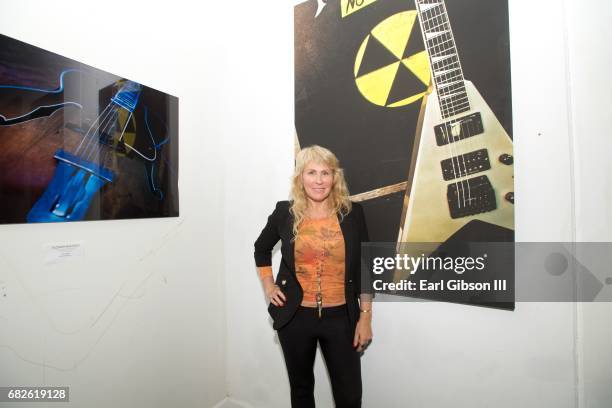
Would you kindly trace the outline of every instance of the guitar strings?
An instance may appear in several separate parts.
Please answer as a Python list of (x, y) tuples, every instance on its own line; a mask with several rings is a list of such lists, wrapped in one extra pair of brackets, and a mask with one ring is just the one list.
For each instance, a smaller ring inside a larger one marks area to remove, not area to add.
[[(459, 71), (461, 83), (462, 83), (465, 94), (466, 101), (454, 107), (453, 114), (455, 114), (458, 107), (460, 111), (466, 103), (469, 109), (470, 105), (465, 84), (465, 79), (459, 58), (459, 52), (453, 31), (452, 25), (450, 21), (444, 0), (440, 0), (443, 12), (446, 16), (446, 22), (448, 25), (448, 31), (453, 42), (453, 46), (457, 60), (456, 64)], [(467, 186), (468, 196), (468, 205), (472, 205), (472, 189), (469, 182), (469, 178), (462, 181), (463, 191)], [(464, 141), (462, 145), (469, 148), (468, 151), (474, 151), (474, 141), (471, 137), (467, 137), (468, 140), (463, 139)], [(461, 152), (461, 159), (463, 162), (463, 166), (464, 172), (463, 176), (468, 177), (468, 170), (465, 161), (465, 155), (467, 152)], [(462, 121), (458, 118), (459, 133), (460, 138)], [(457, 161), (461, 160), (457, 157)]]
[[(423, 40), (427, 49), (431, 67), (432, 67), (432, 78), (436, 86), (437, 84), (436, 72), (435, 72), (433, 59), (436, 52), (436, 45), (430, 46), (427, 34), (432, 32), (432, 29), (437, 29), (440, 25), (433, 27), (429, 27), (429, 31), (425, 26), (437, 17), (426, 18), (425, 13), (421, 7), (424, 3), (421, 1), (415, 1), (419, 14), (419, 20), (421, 25)], [(451, 158), (451, 165), (454, 175), (456, 175), (455, 163), (453, 159), (453, 148), (448, 134), (446, 125), (443, 122), (442, 131), (443, 136), (446, 140), (447, 145), (445, 149)], [(445, 116), (445, 112), (441, 109), (443, 108), (438, 90), (436, 88), (436, 97), (438, 100), (438, 109), (442, 118)], [(445, 60), (440, 60), (444, 62), (441, 64), (440, 71), (447, 67)], [(456, 181), (455, 183), (457, 190), (457, 196), (459, 193), (458, 183)]]
[[(465, 80), (459, 58), (459, 53), (452, 28), (452, 25), (450, 21), (444, 0), (440, 0), (440, 4), (439, 6), (442, 12), (446, 17), (446, 23), (452, 42), (457, 61), (457, 68), (460, 73), (460, 79), (462, 82), (466, 97), (469, 108), (469, 100), (467, 100), (467, 91), (465, 87)], [(468, 179), (466, 179), (461, 181), (463, 190), (464, 207), (465, 205), (465, 187), (467, 187), (468, 197), (468, 205), (472, 205), (472, 200), (471, 187)], [(457, 157), (457, 161), (462, 160), (464, 168), (464, 176), (467, 177), (468, 173), (465, 161), (465, 151), (461, 153), (461, 157)], [(469, 148), (472, 152), (474, 141), (468, 137), (468, 140), (461, 144)], [(456, 115), (456, 110), (465, 104), (465, 101), (460, 104), (453, 107), (453, 116)], [(458, 122), (460, 132), (459, 137), (460, 139), (461, 131), (461, 120), (457, 120), (454, 122)]]
[[(460, 119), (452, 119), (443, 124), (442, 129), (443, 136), (450, 145), (447, 151), (451, 152), (450, 160), (454, 178), (456, 178), (455, 185), (458, 200), (460, 193), (464, 208), (472, 203), (471, 187), (468, 180), (458, 180), (462, 177), (468, 175), (467, 165), (465, 161), (465, 153), (459, 146), (455, 146), (455, 134), (454, 129), (459, 129), (457, 136), (459, 142), (461, 139), (461, 133), (463, 121)], [(463, 74), (453, 33), (444, 2), (440, 0), (437, 5), (429, 9), (438, 8), (439, 13), (433, 17), (427, 19), (423, 19), (422, 23), (424, 34), (424, 40), (428, 41), (426, 37), (425, 23), (436, 19), (446, 15), (442, 23), (437, 25), (436, 29), (441, 27), (451, 38), (433, 46), (433, 53), (445, 51), (452, 51), (454, 48), (455, 61), (449, 64), (448, 60), (450, 56), (438, 63), (440, 71), (450, 68), (453, 70), (459, 70), (460, 80), (463, 81), (463, 90), (467, 98), (467, 94)], [(446, 119), (456, 116), (462, 105), (469, 104), (469, 100), (458, 105), (454, 106), (453, 96), (449, 102), (443, 102), (442, 96), (438, 93), (438, 100), (441, 116), (446, 116)], [(473, 144), (473, 140), (468, 140), (461, 144), (472, 149)], [(452, 46), (447, 50), (442, 50), (442, 45), (452, 42)], [(419, 16), (424, 17), (424, 11), (423, 13), (418, 1), (416, 6), (419, 7)], [(465, 196), (466, 190), (468, 194), (467, 205)], [(461, 174), (461, 163), (463, 163), (463, 174)], [(461, 208), (461, 202), (457, 201), (458, 207)], [(430, 56), (432, 67), (433, 61)]]
[(102, 120), (103, 125), (101, 124), (91, 136), (89, 141), (82, 155), (87, 159), (88, 159), (91, 153), (90, 149), (94, 150), (99, 145), (100, 137), (100, 129), (106, 129), (109, 124), (113, 122), (118, 114), (116, 105), (115, 107), (113, 102), (109, 103), (110, 108)]
[[(150, 140), (153, 147), (153, 157), (146, 156), (141, 152), (137, 149), (128, 143), (124, 142), (124, 145), (144, 159), (150, 162), (155, 162), (157, 159), (157, 153), (158, 147), (166, 143), (167, 139), (161, 142), (159, 146), (155, 143), (155, 139), (150, 128), (148, 118), (148, 109), (145, 108), (145, 123)], [(118, 140), (122, 141), (125, 135), (125, 131), (133, 116), (131, 111), (122, 129)], [(116, 125), (116, 118), (111, 119)], [(125, 108), (119, 107), (120, 110)], [(95, 140), (94, 136), (91, 141)], [(91, 153), (87, 156), (89, 157)]]
[[(118, 112), (115, 107), (115, 111), (104, 127), (104, 129), (99, 133), (98, 138), (98, 142), (93, 145), (94, 147), (90, 153), (86, 156), (86, 160), (92, 160), (97, 154), (99, 160), (101, 150), (104, 144), (100, 142), (100, 138), (106, 134), (112, 138), (112, 132), (113, 132), (117, 122)], [(98, 160), (98, 164), (103, 167), (103, 161)], [(107, 153), (109, 149), (106, 149)]]
[(106, 111), (110, 109), (111, 105), (110, 102), (105, 108), (92, 123), (89, 128), (85, 135), (83, 137), (80, 144), (79, 145), (75, 151), (75, 155), (79, 155), (83, 144), (85, 141), (89, 136), (96, 123), (98, 123), (98, 128), (99, 126), (99, 121), (101, 116), (105, 114)]
[[(111, 100), (102, 111), (91, 125), (75, 151), (75, 154), (87, 161), (93, 160), (97, 155), (99, 166), (104, 167), (111, 149), (115, 146), (106, 146), (105, 153), (100, 161), (100, 155), (102, 148), (101, 137), (110, 138), (113, 143), (115, 129), (118, 123), (119, 109), (125, 109), (124, 107), (118, 106)], [(124, 142), (124, 145), (144, 159), (152, 163), (157, 160), (157, 151), (159, 147), (167, 142), (167, 139), (161, 142), (158, 147), (156, 143), (148, 122), (148, 110), (145, 105), (145, 123), (149, 137), (153, 147), (153, 156), (151, 157), (145, 155), (137, 149), (128, 143)], [(129, 115), (121, 131), (118, 141), (122, 141), (126, 130), (133, 116), (133, 112), (129, 110)], [(153, 173), (154, 169), (150, 172)]]
[[(130, 121), (132, 117), (132, 112), (130, 112), (123, 128), (122, 129), (120, 137), (117, 140), (118, 142), (122, 140), (126, 128)], [(118, 123), (118, 111), (119, 113), (118, 109), (117, 112), (115, 116), (112, 121), (113, 125), (111, 129), (106, 131), (110, 136), (111, 131), (112, 132), (113, 132)], [(111, 145), (111, 146), (107, 148), (103, 159), (101, 163), (102, 164), (105, 162), (109, 151), (115, 147)], [(98, 152), (99, 152), (102, 146), (99, 142), (98, 147)]]
[[(76, 150), (74, 154), (84, 156), (87, 161), (96, 151), (95, 147), (100, 144), (95, 142), (100, 138), (100, 128), (105, 128), (102, 133), (107, 132), (108, 125), (116, 122), (118, 114), (118, 109), (124, 109), (123, 107), (113, 106), (114, 102), (110, 102), (92, 124), (83, 138)], [(151, 162), (157, 161), (157, 147), (148, 122), (148, 118), (144, 117), (148, 134), (154, 149), (154, 153), (152, 157), (147, 156), (128, 143), (123, 144), (144, 159)], [(134, 113), (131, 112), (122, 130), (118, 140), (122, 141), (126, 129)], [(83, 147), (84, 140), (88, 140), (87, 144)], [(148, 116), (146, 110), (144, 116)], [(93, 127), (98, 124), (95, 128)]]
[[(460, 193), (465, 207), (465, 193), (462, 188), (461, 192), (460, 192), (458, 174), (457, 168), (460, 166), (458, 160), (455, 167), (455, 148), (453, 140), (451, 139), (452, 133), (451, 131), (449, 135), (449, 130), (447, 125), (448, 121), (442, 125), (442, 134), (446, 141), (447, 145), (445, 149), (450, 157), (451, 165), (455, 179), (455, 183), (454, 181), (458, 200)], [(421, 7), (422, 3), (418, 1), (416, 3), (419, 13), (423, 34), (423, 39), (428, 50), (429, 57), (432, 68), (432, 74), (434, 82), (437, 86), (436, 72), (435, 74), (433, 58), (437, 51), (441, 51), (438, 44), (430, 46), (426, 35), (432, 31), (426, 29), (425, 24), (440, 17), (439, 15), (429, 18), (425, 18), (424, 12)], [(438, 104), (438, 109), (442, 118), (445, 119), (444, 116), (448, 116), (449, 113), (448, 108), (443, 108), (442, 100), (439, 93), (438, 89), (436, 89)], [(447, 32), (446, 23), (445, 21), (444, 23), (437, 25), (436, 28), (440, 27)], [(444, 60), (440, 60), (443, 61), (439, 70), (442, 71), (448, 66)], [(461, 207), (459, 200), (458, 202), (459, 208)]]
[[(100, 162), (103, 167), (106, 167), (106, 163), (108, 159), (109, 155), (110, 152), (115, 150), (115, 142), (114, 137), (112, 137), (119, 122), (118, 120), (115, 120), (111, 129), (107, 132), (111, 137), (112, 141), (106, 149), (102, 160)], [(116, 140), (118, 141), (121, 139), (119, 138)], [(130, 118), (128, 117), (128, 122)]]
[(102, 120), (103, 125), (99, 125), (93, 133), (91, 134), (90, 139), (86, 147), (81, 155), (85, 160), (89, 160), (91, 154), (95, 152), (96, 148), (100, 143), (100, 129), (106, 130), (109, 124), (113, 122), (117, 114), (116, 106), (108, 111), (105, 116)]
[[(109, 139), (109, 144), (108, 146), (102, 146), (102, 144), (100, 144), (99, 149), (100, 151), (104, 147), (104, 153), (103, 157), (99, 162), (100, 166), (104, 168), (109, 168), (106, 164), (107, 161), (109, 156), (109, 152), (115, 148), (114, 145), (114, 141), (110, 140)], [(106, 133), (110, 134), (108, 135), (112, 135), (115, 131), (115, 129), (117, 125), (117, 121), (114, 121), (112, 126), (111, 127)]]
[[(76, 154), (86, 155), (86, 160), (90, 157), (92, 153), (95, 153), (95, 148), (99, 145), (99, 141), (100, 135), (99, 131), (102, 126), (101, 123), (105, 122), (111, 113), (113, 115), (110, 120), (114, 122), (116, 114), (118, 117), (117, 105), (111, 99), (105, 108), (98, 116), (96, 120), (92, 124), (76, 151)], [(83, 153), (80, 153), (80, 150), (84, 142), (89, 136), (89, 140), (87, 144)], [(98, 126), (93, 134), (90, 133), (96, 123), (98, 123)], [(92, 146), (93, 146), (93, 150), (87, 153)], [(109, 122), (103, 126), (106, 127)], [(104, 116), (101, 121), (99, 119)]]

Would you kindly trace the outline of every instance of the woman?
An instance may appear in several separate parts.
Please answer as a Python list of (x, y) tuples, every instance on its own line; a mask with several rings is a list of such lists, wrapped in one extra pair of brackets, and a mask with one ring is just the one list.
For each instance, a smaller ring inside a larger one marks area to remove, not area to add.
[[(255, 259), (265, 292), (270, 301), (268, 310), (274, 321), (273, 327), (277, 330), (288, 372), (291, 391), (292, 408), (314, 407), (314, 381), (313, 366), (318, 342), (321, 348), (330, 376), (335, 403), (337, 408), (361, 407), (361, 381), (360, 354), (370, 343), (372, 336), (371, 322), (372, 314), (371, 291), (361, 285), (361, 242), (368, 242), (367, 229), (361, 205), (349, 201), (346, 183), (337, 158), (331, 151), (319, 146), (303, 148), (298, 154), (292, 182), (291, 201), (279, 201), (255, 244)], [(273, 279), (271, 265), (271, 251), (280, 238), (282, 258), (275, 284)]]

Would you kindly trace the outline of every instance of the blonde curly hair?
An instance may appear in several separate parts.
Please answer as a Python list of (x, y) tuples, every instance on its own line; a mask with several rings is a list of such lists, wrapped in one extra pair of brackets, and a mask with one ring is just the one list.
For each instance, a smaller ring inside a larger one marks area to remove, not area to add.
[(297, 237), (299, 224), (304, 220), (308, 206), (308, 202), (302, 179), (302, 174), (306, 166), (310, 163), (314, 163), (326, 165), (332, 170), (333, 178), (333, 182), (329, 198), (333, 212), (340, 215), (341, 219), (351, 211), (351, 202), (349, 199), (349, 193), (344, 174), (343, 169), (339, 167), (339, 160), (331, 151), (323, 147), (317, 145), (313, 145), (300, 150), (296, 157), (295, 170), (292, 177), (291, 192), (291, 200), (290, 211), (293, 217), (293, 237)]

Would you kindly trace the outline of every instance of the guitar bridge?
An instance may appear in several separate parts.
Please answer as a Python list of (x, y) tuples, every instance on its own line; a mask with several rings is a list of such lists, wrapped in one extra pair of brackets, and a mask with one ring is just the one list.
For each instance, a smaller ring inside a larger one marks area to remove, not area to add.
[(492, 211), (497, 208), (494, 190), (487, 176), (483, 175), (447, 185), (447, 198), (449, 206), (451, 218), (455, 219), (486, 212)]
[(58, 162), (53, 178), (45, 191), (29, 212), (27, 218), (27, 222), (50, 222), (83, 220), (94, 194), (104, 185), (108, 182), (113, 182), (114, 174), (109, 170), (82, 159), (60, 149), (54, 157)]

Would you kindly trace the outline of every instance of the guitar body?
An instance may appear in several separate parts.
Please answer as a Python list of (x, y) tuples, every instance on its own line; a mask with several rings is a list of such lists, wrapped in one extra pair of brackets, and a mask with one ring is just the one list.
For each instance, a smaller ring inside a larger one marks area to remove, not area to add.
[(444, 242), (470, 221), (478, 220), (513, 230), (514, 226), (513, 167), (512, 162), (513, 146), (512, 141), (490, 108), (472, 83), (465, 80), (465, 86), (471, 109), (449, 118), (442, 118), (437, 94), (435, 90), (428, 96), (417, 132), (418, 153), (409, 178), (409, 188), (405, 199), (403, 219), (398, 238), (398, 242)]

